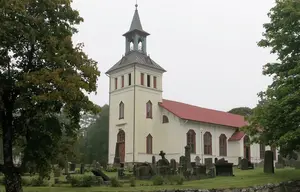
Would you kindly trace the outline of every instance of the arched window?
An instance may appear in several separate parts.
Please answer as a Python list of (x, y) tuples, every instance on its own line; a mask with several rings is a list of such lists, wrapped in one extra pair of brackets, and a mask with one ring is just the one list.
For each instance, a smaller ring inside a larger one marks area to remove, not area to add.
[(243, 140), (244, 146), (244, 158), (249, 160), (250, 162), (251, 158), (250, 143), (250, 139), (249, 136), (245, 135)]
[(150, 133), (146, 138), (146, 153), (148, 154), (152, 154), (153, 152), (152, 151), (152, 147), (153, 143), (152, 140), (153, 138)]
[(124, 103), (122, 102), (120, 102), (119, 107), (119, 119), (124, 119)]
[(271, 150), (273, 153), (273, 159), (275, 162), (276, 158), (276, 154), (277, 156), (276, 152), (276, 148), (277, 147), (273, 146), (272, 145)]
[(264, 159), (265, 155), (265, 145), (264, 144), (260, 144), (260, 159)]
[(117, 141), (118, 143), (125, 142), (125, 134), (124, 130), (120, 130), (118, 133), (117, 137)]
[(219, 152), (220, 156), (227, 156), (227, 138), (225, 134), (221, 134), (219, 138)]
[(138, 42), (138, 50), (141, 51), (142, 51), (143, 47), (141, 38)]
[(163, 122), (161, 123), (169, 123), (169, 120), (167, 116), (165, 115), (163, 115)]
[(130, 51), (134, 50), (134, 44), (132, 40), (130, 43)]
[(196, 134), (194, 130), (189, 130), (187, 133), (187, 145), (190, 146), (191, 153), (196, 153)]
[(212, 136), (210, 132), (206, 132), (203, 137), (204, 137), (204, 154), (207, 155), (212, 155)]
[(151, 118), (152, 120), (152, 105), (151, 101), (148, 101), (146, 104), (146, 118)]

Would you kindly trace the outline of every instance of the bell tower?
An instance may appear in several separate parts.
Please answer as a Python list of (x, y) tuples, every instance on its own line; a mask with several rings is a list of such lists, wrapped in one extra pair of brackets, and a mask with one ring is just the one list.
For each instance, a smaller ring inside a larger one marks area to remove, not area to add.
[(132, 22), (130, 27), (129, 31), (124, 34), (123, 36), (124, 36), (126, 41), (125, 44), (126, 46), (125, 51), (125, 55), (126, 55), (133, 51), (139, 51), (140, 53), (147, 54), (146, 43), (148, 34), (149, 36), (150, 34), (143, 30), (139, 15), (137, 7), (139, 6), (136, 3), (135, 7), (136, 7)]

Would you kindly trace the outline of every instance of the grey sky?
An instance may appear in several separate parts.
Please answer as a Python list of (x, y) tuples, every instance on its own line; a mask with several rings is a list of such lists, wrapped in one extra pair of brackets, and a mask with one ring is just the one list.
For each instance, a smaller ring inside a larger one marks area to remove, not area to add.
[[(150, 33), (147, 42), (147, 51), (151, 58), (167, 70), (163, 80), (163, 98), (189, 103), (203, 107), (227, 111), (234, 107), (245, 106), (254, 107), (258, 101), (257, 92), (264, 90), (271, 81), (271, 79), (262, 75), (262, 66), (266, 63), (274, 60), (274, 56), (270, 55), (268, 50), (259, 48), (256, 43), (260, 40), (263, 29), (263, 23), (268, 22), (267, 13), (274, 4), (274, 0), (162, 0), (139, 0), (139, 12), (144, 30)], [(95, 60), (99, 62), (99, 68), (102, 74), (98, 82), (98, 94), (90, 96), (92, 100), (100, 105), (108, 103), (108, 78), (104, 73), (120, 59), (125, 50), (125, 41), (122, 34), (128, 31), (134, 12), (135, 0), (74, 0), (73, 7), (78, 10), (85, 21), (79, 27), (79, 33), (74, 38), (74, 42), (84, 42), (86, 53)]]

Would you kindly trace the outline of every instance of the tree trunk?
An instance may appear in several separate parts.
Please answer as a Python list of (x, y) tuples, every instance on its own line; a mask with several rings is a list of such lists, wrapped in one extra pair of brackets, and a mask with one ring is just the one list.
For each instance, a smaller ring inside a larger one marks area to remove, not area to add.
[(20, 174), (14, 166), (13, 161), (13, 155), (12, 151), (13, 145), (12, 147), (13, 132), (13, 128), (12, 124), (13, 120), (12, 106), (6, 103), (5, 106), (5, 112), (1, 112), (2, 119), (3, 137), (3, 151), (4, 163), (3, 170), (5, 177), (5, 184), (6, 192), (23, 192), (21, 182), (21, 176)]

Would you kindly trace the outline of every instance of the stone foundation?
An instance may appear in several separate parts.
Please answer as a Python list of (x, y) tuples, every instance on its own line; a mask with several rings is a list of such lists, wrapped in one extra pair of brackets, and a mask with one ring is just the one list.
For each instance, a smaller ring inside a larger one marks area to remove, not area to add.
[(299, 192), (300, 190), (300, 180), (296, 181), (283, 182), (279, 184), (267, 184), (263, 186), (258, 186), (245, 188), (233, 189), (209, 189), (211, 190), (203, 189), (192, 189), (172, 190), (160, 190), (155, 192)]

